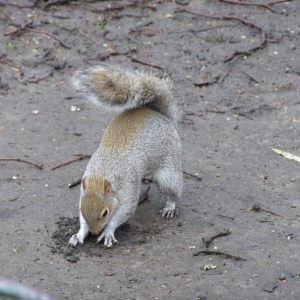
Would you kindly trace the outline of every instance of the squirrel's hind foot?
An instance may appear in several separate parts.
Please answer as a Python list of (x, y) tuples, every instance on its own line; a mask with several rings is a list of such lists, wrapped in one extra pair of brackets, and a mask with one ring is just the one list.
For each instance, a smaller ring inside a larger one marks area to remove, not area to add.
[(164, 217), (167, 218), (171, 218), (169, 219), (173, 218), (173, 217), (178, 215), (178, 209), (176, 208), (172, 209), (174, 208), (171, 209), (166, 207), (165, 208), (159, 211), (158, 214), (162, 214), (161, 215), (164, 219)]
[(166, 203), (165, 208), (159, 211), (158, 213), (163, 217), (171, 219), (172, 218), (178, 214), (178, 209), (176, 207), (176, 202), (169, 199)]

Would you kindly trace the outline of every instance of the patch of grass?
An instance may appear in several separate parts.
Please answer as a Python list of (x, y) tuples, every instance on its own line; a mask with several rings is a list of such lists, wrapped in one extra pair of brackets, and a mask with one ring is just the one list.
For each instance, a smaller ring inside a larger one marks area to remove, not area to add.
[(137, 22), (137, 26), (144, 26), (145, 22), (145, 20), (146, 19), (142, 18), (138, 20), (140, 21)]
[(108, 51), (112, 51), (111, 47), (109, 47), (111, 46), (107, 44), (103, 44), (103, 45), (107, 52)]
[(108, 22), (104, 21), (102, 22), (101, 22), (95, 25), (95, 26), (97, 29), (101, 29), (106, 28), (104, 27), (108, 24), (106, 23)]
[(129, 48), (130, 45), (128, 40), (123, 40), (123, 46)]
[(300, 281), (300, 272), (298, 273), (291, 277), (295, 278), (293, 279), (299, 281)]
[(5, 201), (4, 197), (1, 197), (0, 195), (0, 204), (4, 202)]
[(5, 47), (7, 49), (15, 49), (19, 46), (16, 44), (14, 44), (10, 42), (8, 42)]

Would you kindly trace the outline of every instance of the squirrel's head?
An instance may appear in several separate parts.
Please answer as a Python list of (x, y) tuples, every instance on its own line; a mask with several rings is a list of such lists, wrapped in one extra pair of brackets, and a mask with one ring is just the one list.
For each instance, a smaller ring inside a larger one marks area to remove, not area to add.
[(105, 179), (96, 179), (92, 177), (85, 176), (82, 181), (82, 192), (81, 199), (80, 210), (84, 218), (88, 225), (89, 229), (92, 234), (97, 235), (101, 232), (109, 220), (114, 210), (114, 194), (115, 194), (109, 181)]

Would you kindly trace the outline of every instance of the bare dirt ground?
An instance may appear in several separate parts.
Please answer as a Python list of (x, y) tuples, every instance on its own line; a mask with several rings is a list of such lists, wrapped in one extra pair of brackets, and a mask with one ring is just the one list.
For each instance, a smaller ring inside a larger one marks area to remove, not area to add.
[[(23, 0), (0, 4), (0, 85), (0, 159), (17, 158), (44, 165), (42, 169), (32, 165), (14, 161), (0, 161), (0, 276), (67, 299), (300, 299), (299, 213), (300, 163), (273, 152), (272, 147), (300, 156), (300, 68), (299, 42), (300, 32), (300, 1), (284, 1), (264, 7), (248, 5), (259, 1), (178, 0), (174, 1), (27, 1)], [(87, 163), (87, 158), (53, 170), (55, 166), (75, 158), (79, 154), (92, 154), (97, 148), (103, 132), (112, 116), (94, 108), (77, 95), (70, 86), (70, 78), (76, 69), (98, 63), (111, 64), (131, 69), (150, 70), (160, 76), (165, 72), (171, 77), (181, 113), (179, 129), (182, 138), (185, 176), (184, 194), (179, 205), (179, 216), (168, 222), (155, 213), (163, 207), (164, 201), (152, 183), (147, 200), (141, 204), (130, 221), (116, 231), (117, 245), (110, 250), (96, 243), (96, 237), (89, 237), (84, 245), (68, 249), (68, 239), (79, 229), (78, 212), (79, 186), (70, 189), (67, 185), (81, 177)], [(230, 234), (217, 237), (205, 245), (208, 238), (223, 232)], [(256, 202), (265, 210), (256, 211), (251, 208)]]

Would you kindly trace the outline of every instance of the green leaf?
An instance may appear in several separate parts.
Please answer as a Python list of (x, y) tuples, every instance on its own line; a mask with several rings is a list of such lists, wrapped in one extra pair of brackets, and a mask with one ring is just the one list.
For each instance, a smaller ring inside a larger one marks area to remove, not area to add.
[(102, 22), (95, 25), (96, 28), (101, 29), (105, 28), (105, 27), (107, 24), (107, 22), (105, 21)]
[(14, 44), (10, 42), (9, 41), (6, 45), (6, 49), (15, 49), (19, 46), (16, 44)]

